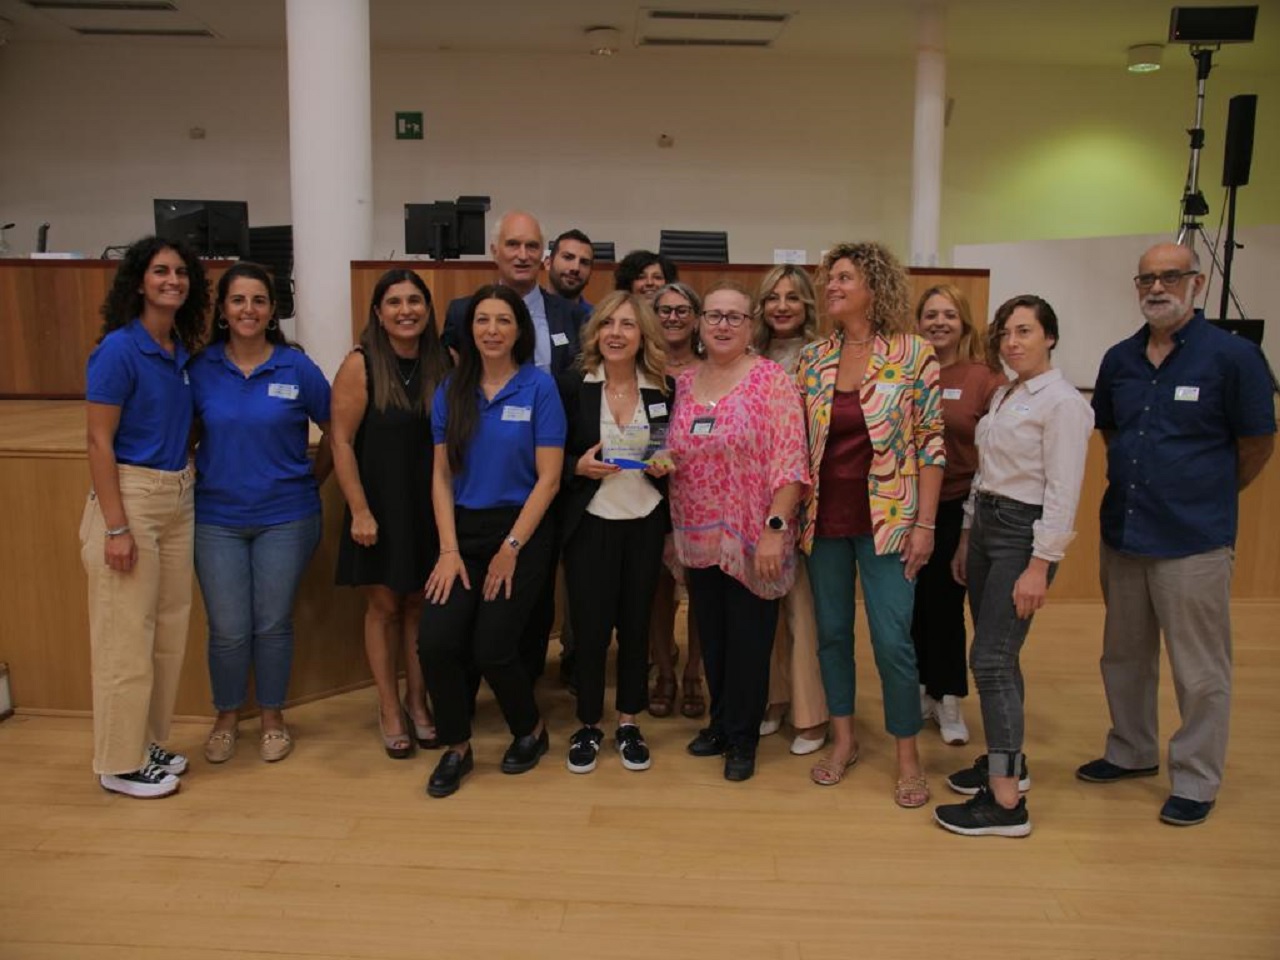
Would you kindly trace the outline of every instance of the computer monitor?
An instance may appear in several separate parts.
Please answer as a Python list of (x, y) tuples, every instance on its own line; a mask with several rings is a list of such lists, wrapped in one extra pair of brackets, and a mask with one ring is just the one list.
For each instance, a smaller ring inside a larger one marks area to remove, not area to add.
[(615, 242), (611, 241), (592, 241), (593, 258), (596, 263), (609, 262), (616, 262), (616, 251)]
[(191, 247), (199, 256), (212, 258), (225, 257), (248, 258), (250, 245), (247, 201), (154, 199), (155, 234), (163, 239), (182, 242)]
[(485, 214), (490, 208), (490, 198), (486, 196), (459, 196), (456, 201), (440, 201), (423, 204), (404, 204), (406, 254), (427, 255), (436, 260), (455, 259), (463, 255), (481, 255), (485, 253)]

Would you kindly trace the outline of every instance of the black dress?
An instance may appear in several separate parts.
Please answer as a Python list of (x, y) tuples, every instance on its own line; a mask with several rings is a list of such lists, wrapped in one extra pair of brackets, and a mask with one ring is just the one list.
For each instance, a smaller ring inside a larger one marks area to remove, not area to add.
[[(430, 422), (420, 401), (411, 411), (390, 407), (380, 412), (375, 405), (371, 368), (366, 355), (367, 409), (354, 441), (354, 450), (366, 501), (378, 525), (378, 541), (371, 547), (361, 547), (351, 539), (352, 512), (347, 507), (337, 561), (336, 584), (349, 586), (382, 585), (401, 595), (422, 590), (438, 554), (438, 539), (431, 502), (432, 446)], [(412, 398), (422, 396), (421, 363), (398, 358), (402, 378), (407, 377), (406, 394)]]

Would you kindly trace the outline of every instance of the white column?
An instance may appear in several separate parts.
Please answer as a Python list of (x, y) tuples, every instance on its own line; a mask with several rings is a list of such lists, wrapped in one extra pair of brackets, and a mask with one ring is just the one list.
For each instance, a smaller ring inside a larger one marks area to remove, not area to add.
[(942, 190), (942, 175), (946, 98), (946, 60), (944, 42), (944, 15), (941, 7), (927, 2), (920, 7), (918, 29), (913, 151), (911, 229), (910, 234), (911, 266), (935, 266), (939, 264), (939, 238)]
[(369, 0), (287, 0), (291, 202), (294, 245), (298, 340), (331, 379), (352, 343), (351, 326), (350, 261), (370, 258), (372, 250), (372, 176)]

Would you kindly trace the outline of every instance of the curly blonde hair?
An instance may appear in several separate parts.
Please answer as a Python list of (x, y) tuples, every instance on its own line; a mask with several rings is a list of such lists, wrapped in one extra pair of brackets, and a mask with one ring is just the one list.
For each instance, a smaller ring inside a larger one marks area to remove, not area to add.
[[(817, 289), (824, 289), (829, 280), (831, 268), (841, 259), (848, 259), (856, 268), (872, 295), (869, 319), (876, 330), (882, 333), (912, 334), (916, 332), (911, 309), (910, 291), (906, 270), (894, 254), (884, 245), (872, 242), (845, 242), (834, 245), (826, 252), (819, 267), (816, 285)], [(829, 329), (831, 324), (824, 315), (824, 325)]]
[(612, 291), (594, 306), (591, 316), (582, 331), (582, 352), (578, 361), (580, 369), (587, 372), (599, 369), (604, 361), (599, 346), (600, 331), (605, 322), (611, 318), (622, 305), (631, 305), (638, 323), (641, 337), (641, 345), (636, 357), (637, 370), (642, 370), (656, 382), (663, 393), (667, 393), (666, 378), (666, 356), (664, 342), (656, 315), (647, 298), (627, 291)]

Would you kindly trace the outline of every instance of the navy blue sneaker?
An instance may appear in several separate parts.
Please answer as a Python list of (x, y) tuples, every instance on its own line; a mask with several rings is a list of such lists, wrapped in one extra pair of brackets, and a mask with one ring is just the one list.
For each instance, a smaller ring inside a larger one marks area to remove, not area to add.
[(1132, 778), (1155, 776), (1159, 771), (1158, 765), (1154, 766), (1138, 768), (1127, 768), (1114, 764), (1103, 757), (1084, 764), (1076, 769), (1076, 777), (1083, 781), (1094, 783), (1109, 783)]
[(1204, 823), (1215, 804), (1215, 801), (1198, 801), (1174, 795), (1170, 795), (1162, 807), (1159, 817), (1165, 823), (1177, 826), (1188, 826)]

